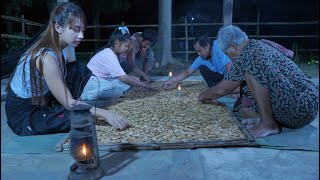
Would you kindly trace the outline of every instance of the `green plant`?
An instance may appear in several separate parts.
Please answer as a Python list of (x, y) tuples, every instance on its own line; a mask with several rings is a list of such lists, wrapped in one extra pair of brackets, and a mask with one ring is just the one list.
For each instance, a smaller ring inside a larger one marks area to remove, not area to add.
[(319, 64), (319, 58), (317, 57), (311, 57), (311, 58), (308, 62), (307, 64), (310, 65)]

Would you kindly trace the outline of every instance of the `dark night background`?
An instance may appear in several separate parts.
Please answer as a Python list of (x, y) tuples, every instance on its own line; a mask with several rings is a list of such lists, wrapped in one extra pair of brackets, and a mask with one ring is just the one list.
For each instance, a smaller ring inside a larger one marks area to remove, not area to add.
[[(260, 11), (260, 22), (286, 22), (309, 21), (319, 21), (319, 0), (233, 0), (233, 22), (257, 22), (257, 12)], [(88, 25), (109, 25), (120, 24), (124, 22), (129, 25), (150, 24), (158, 24), (158, 0), (107, 0), (109, 1), (99, 0), (92, 1), (84, 0), (76, 0), (75, 2), (81, 6), (87, 17)], [(184, 23), (185, 16), (191, 24), (191, 17), (194, 17), (194, 23), (222, 23), (223, 0), (172, 0), (172, 24)], [(45, 24), (49, 18), (50, 7), (57, 1), (31, 0), (16, 0), (14, 1), (1, 1), (2, 15), (7, 15), (19, 17), (23, 14), (26, 19)], [(286, 25), (260, 26), (260, 35), (318, 35), (319, 28), (318, 24), (314, 25)], [(296, 38), (292, 39), (280, 38), (274, 38), (273, 40), (291, 49), (293, 44), (297, 44), (302, 48), (306, 48), (319, 49), (318, 43), (319, 38)], [(193, 29), (189, 28), (189, 36), (196, 36), (207, 32), (211, 36), (216, 36), (219, 26), (204, 26), (198, 27), (194, 26)], [(8, 33), (7, 20), (1, 20), (1, 33), (12, 34), (22, 31), (20, 23), (13, 23), (12, 29)], [(94, 47), (93, 42), (82, 42), (77, 49), (77, 51), (94, 51), (95, 49), (89, 47)], [(184, 37), (184, 27), (172, 27), (172, 37)], [(239, 27), (246, 31), (249, 35), (255, 35), (256, 31), (256, 26), (239, 26)], [(101, 29), (100, 38), (107, 39), (113, 29)], [(31, 36), (40, 29), (37, 27), (29, 27), (28, 25), (27, 30), (28, 36)], [(85, 33), (85, 38), (93, 38), (93, 29), (88, 29)], [(178, 48), (185, 47), (180, 44), (173, 42), (172, 46), (173, 50), (185, 50)], [(129, 28), (130, 32), (141, 31), (145, 28)], [(1, 53), (9, 49), (2, 45)], [(7, 43), (8, 39), (2, 39), (2, 43)], [(101, 22), (96, 22), (98, 14)], [(101, 42), (98, 46), (101, 46), (107, 42)]]

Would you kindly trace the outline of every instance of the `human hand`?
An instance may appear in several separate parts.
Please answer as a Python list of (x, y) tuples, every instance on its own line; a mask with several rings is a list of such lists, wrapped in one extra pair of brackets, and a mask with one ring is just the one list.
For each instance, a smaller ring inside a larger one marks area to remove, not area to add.
[(167, 90), (168, 88), (171, 84), (172, 83), (171, 80), (168, 80), (164, 82), (162, 86), (163, 88), (163, 89)]
[(152, 83), (155, 81), (151, 80), (151, 78), (147, 75), (143, 76), (141, 76), (139, 80), (142, 81), (144, 81), (148, 83)]
[(210, 96), (211, 95), (206, 92), (201, 92), (203, 93), (200, 93), (198, 97), (198, 101), (205, 103), (208, 102), (212, 101), (213, 98)]
[(113, 127), (120, 130), (126, 129), (125, 128), (130, 126), (130, 124), (129, 124), (127, 119), (124, 117), (118, 114), (108, 111), (109, 112), (107, 112), (103, 115), (103, 119), (104, 119)]

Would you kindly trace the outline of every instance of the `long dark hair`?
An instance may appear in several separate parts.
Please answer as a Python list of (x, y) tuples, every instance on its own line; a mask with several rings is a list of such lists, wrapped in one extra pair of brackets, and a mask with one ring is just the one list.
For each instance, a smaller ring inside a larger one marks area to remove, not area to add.
[[(25, 58), (17, 64), (23, 63), (23, 74), (22, 78), (25, 83), (25, 69), (28, 57), (30, 56), (30, 78), (32, 97), (32, 103), (36, 105), (46, 105), (45, 98), (43, 92), (43, 81), (41, 77), (43, 76), (43, 64), (42, 60), (46, 54), (47, 50), (51, 49), (58, 57), (60, 68), (62, 75), (65, 73), (64, 70), (65, 63), (60, 53), (62, 48), (59, 44), (59, 35), (55, 28), (55, 23), (62, 27), (71, 26), (68, 28), (73, 29), (78, 19), (80, 20), (85, 29), (86, 23), (86, 18), (83, 12), (80, 7), (75, 4), (71, 2), (63, 2), (57, 4), (53, 10), (50, 17), (49, 23), (45, 31), (40, 35), (41, 37), (35, 44), (21, 56)], [(43, 48), (39, 57), (40, 58), (39, 65), (39, 73), (40, 79), (36, 75), (37, 71), (36, 62), (36, 54)], [(13, 76), (14, 76), (16, 69), (15, 69), (10, 78), (7, 88), (7, 91), (10, 85)], [(63, 80), (65, 82), (64, 77)], [(37, 88), (39, 85), (39, 89)]]
[(109, 40), (107, 44), (101, 48), (96, 51), (92, 56), (92, 57), (96, 54), (102, 50), (106, 48), (110, 48), (115, 46), (116, 41), (120, 41), (118, 42), (123, 43), (129, 40), (130, 40), (130, 34), (128, 28), (124, 26), (120, 27), (117, 27), (112, 33), (109, 38)]

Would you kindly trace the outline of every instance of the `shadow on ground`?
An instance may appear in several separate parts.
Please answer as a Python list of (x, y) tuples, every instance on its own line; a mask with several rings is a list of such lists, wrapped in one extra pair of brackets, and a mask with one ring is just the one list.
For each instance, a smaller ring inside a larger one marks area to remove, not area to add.
[(126, 151), (124, 152), (111, 152), (100, 157), (100, 164), (104, 171), (106, 177), (107, 176), (111, 176), (115, 174), (121, 170), (122, 169), (123, 169), (138, 158), (136, 155), (137, 151)]

